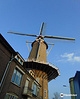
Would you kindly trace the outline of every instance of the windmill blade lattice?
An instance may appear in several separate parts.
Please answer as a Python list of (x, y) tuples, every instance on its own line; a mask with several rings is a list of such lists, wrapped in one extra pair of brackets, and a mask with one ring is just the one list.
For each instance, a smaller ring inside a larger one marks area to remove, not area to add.
[(43, 22), (41, 26), (40, 33), (38, 34), (44, 36), (46, 31), (46, 28), (47, 24)]
[(44, 37), (44, 32), (46, 27), (46, 23), (43, 22), (41, 26), (40, 32), (39, 35), (27, 34), (20, 33), (12, 32), (6, 32), (9, 33), (19, 35), (29, 36), (41, 38), (49, 38), (56, 39), (65, 40), (69, 40), (72, 41), (70, 40), (74, 41), (76, 39), (72, 38), (64, 37), (50, 36), (46, 35)]

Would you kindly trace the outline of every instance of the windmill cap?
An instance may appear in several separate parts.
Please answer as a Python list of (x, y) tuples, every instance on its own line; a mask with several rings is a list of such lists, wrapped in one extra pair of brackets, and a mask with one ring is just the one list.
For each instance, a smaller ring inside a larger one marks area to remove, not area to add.
[[(43, 42), (46, 46), (46, 49), (48, 49), (48, 45), (45, 41)], [(36, 39), (31, 45), (33, 48), (33, 44), (38, 41)]]

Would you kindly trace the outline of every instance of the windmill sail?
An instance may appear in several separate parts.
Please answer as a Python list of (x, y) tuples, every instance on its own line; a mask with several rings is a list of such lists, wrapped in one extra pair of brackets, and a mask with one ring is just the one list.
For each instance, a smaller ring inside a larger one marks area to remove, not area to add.
[[(45, 25), (43, 21), (40, 31), (40, 32), (38, 36), (37, 35), (25, 34), (20, 33), (8, 32), (9, 33), (20, 35), (29, 36), (37, 37), (35, 41), (33, 42), (32, 42), (31, 46), (32, 44), (32, 48), (29, 55), (28, 60), (23, 63), (24, 68), (26, 68), (26, 70), (33, 70), (33, 71), (35, 75), (35, 77), (34, 75), (35, 79), (39, 79), (39, 82), (42, 88), (40, 91), (41, 95), (42, 98), (45, 99), (44, 90), (45, 89), (47, 93), (45, 94), (47, 94), (46, 99), (48, 99), (48, 82), (60, 75), (59, 68), (52, 64), (53, 63), (47, 62), (47, 56), (46, 52), (47, 54), (48, 44), (49, 44), (53, 46), (55, 44), (51, 43), (46, 43), (44, 39), (45, 38), (61, 39), (64, 40), (76, 40), (73, 38), (61, 37), (53, 36), (49, 36), (47, 35), (43, 36), (44, 33), (43, 32), (45, 28)], [(26, 41), (26, 43), (31, 43), (30, 41)], [(51, 47), (50, 51), (52, 49)]]
[(45, 33), (47, 24), (43, 22), (41, 26), (40, 32), (39, 35), (43, 35), (44, 37)]
[(63, 37), (51, 36), (45, 35), (44, 38), (48, 38), (57, 39), (68, 40), (75, 40), (75, 38), (73, 38)]
[(37, 37), (42, 38), (40, 37), (45, 38), (49, 38), (56, 39), (69, 40), (73, 40), (74, 42), (75, 38), (62, 37), (54, 36), (52, 36), (44, 35), (46, 27), (47, 24), (43, 22), (41, 26), (41, 27), (39, 35), (27, 34), (22, 33), (10, 32), (6, 32), (9, 33), (19, 35), (30, 36)]
[(6, 32), (9, 33), (19, 35), (28, 36), (39, 37), (37, 35), (27, 34), (20, 33), (12, 32)]

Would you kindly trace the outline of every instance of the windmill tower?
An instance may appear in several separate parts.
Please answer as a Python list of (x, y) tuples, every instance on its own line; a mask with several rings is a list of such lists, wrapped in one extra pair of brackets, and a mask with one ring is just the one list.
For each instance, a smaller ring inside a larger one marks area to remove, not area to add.
[(25, 34), (20, 33), (8, 32), (9, 33), (21, 35), (30, 36), (37, 37), (37, 39), (33, 42), (32, 43), (32, 49), (29, 55), (28, 60), (24, 62), (24, 67), (28, 70), (30, 71), (31, 70), (33, 71), (35, 75), (34, 77), (40, 84), (42, 86), (39, 90), (40, 93), (38, 94), (44, 98), (42, 99), (48, 99), (48, 82), (60, 75), (60, 73), (58, 67), (57, 67), (54, 65), (48, 62), (47, 61), (47, 56), (46, 51), (48, 48), (48, 44), (50, 44), (55, 45), (51, 43), (46, 43), (44, 39), (45, 38), (61, 39), (66, 40), (76, 40), (73, 38), (60, 37), (50, 36), (46, 36), (48, 35), (43, 36), (42, 32), (44, 27), (44, 23), (42, 23), (41, 29), (39, 35), (40, 36), (35, 35)]

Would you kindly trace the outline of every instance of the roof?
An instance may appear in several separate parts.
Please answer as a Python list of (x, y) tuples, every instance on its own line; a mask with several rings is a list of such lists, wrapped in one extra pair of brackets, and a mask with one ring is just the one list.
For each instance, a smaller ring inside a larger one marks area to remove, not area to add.
[(75, 79), (79, 79), (80, 77), (80, 71), (76, 71), (76, 72), (75, 76), (70, 78), (69, 81), (69, 82), (75, 80)]
[(16, 52), (15, 51), (5, 39), (1, 34), (0, 32), (0, 43), (2, 43), (5, 47), (11, 54), (16, 55)]

